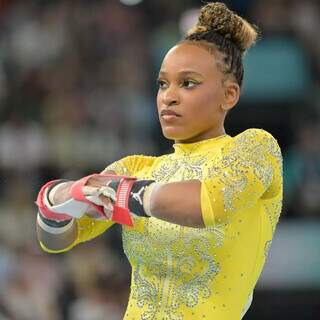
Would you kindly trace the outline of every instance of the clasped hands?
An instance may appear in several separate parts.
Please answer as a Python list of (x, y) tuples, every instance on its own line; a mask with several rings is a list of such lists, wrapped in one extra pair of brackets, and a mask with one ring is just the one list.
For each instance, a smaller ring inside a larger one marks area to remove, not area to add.
[(43, 186), (39, 194), (36, 202), (39, 208), (39, 213), (46, 218), (52, 220), (61, 221), (76, 218), (80, 218), (85, 214), (97, 219), (105, 219), (114, 221), (123, 224), (132, 225), (132, 221), (128, 207), (128, 196), (136, 179), (128, 177), (120, 176), (109, 174), (94, 174), (75, 181), (70, 181), (64, 182), (59, 180), (50, 182)]
[(92, 207), (87, 214), (97, 219), (104, 219), (106, 218), (110, 220), (112, 219), (113, 209), (116, 202), (116, 191), (107, 185), (111, 182), (109, 178), (103, 176), (95, 175), (89, 178), (84, 186), (83, 185), (82, 191), (84, 195), (89, 201), (98, 206), (103, 207), (105, 216), (101, 215), (101, 212), (97, 211), (95, 207)]

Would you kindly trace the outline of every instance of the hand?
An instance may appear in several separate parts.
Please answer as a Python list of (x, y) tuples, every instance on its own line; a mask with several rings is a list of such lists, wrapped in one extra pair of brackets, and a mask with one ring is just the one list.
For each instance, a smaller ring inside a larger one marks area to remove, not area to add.
[[(87, 200), (99, 206), (103, 206), (105, 215), (108, 219), (112, 219), (112, 217), (115, 201), (116, 203), (116, 192), (112, 188), (108, 187), (108, 182), (110, 182), (110, 178), (105, 177), (101, 176), (91, 176), (88, 180), (82, 190)], [(101, 213), (100, 216), (101, 218)]]
[[(104, 213), (102, 208), (107, 207), (109, 202), (107, 197), (98, 200), (102, 203), (96, 204), (88, 199), (88, 201), (79, 201), (73, 198), (71, 192), (72, 188), (78, 181), (63, 181), (55, 180), (47, 183), (42, 187), (38, 195), (36, 203), (38, 205), (39, 211), (43, 217), (50, 220), (61, 221), (68, 220), (73, 218), (80, 219), (85, 213), (94, 218), (105, 219), (109, 218)], [(91, 181), (92, 185), (98, 185), (97, 183)], [(90, 195), (94, 194), (93, 190), (90, 190)], [(91, 188), (98, 189), (93, 187), (87, 187)], [(53, 185), (54, 187), (50, 190)]]
[(71, 194), (74, 200), (90, 204), (97, 209), (100, 215), (106, 219), (110, 219), (114, 222), (127, 225), (132, 227), (133, 222), (128, 205), (129, 196), (133, 185), (137, 179), (133, 177), (122, 176), (111, 173), (106, 173), (104, 174), (94, 174), (85, 177), (75, 182), (71, 189)]
[(72, 186), (70, 192), (73, 200), (89, 204), (95, 208), (102, 218), (111, 220), (124, 225), (133, 226), (133, 216), (149, 217), (144, 209), (142, 200), (144, 192), (149, 185), (155, 182), (154, 180), (138, 180), (135, 177), (123, 176), (111, 173), (109, 174), (93, 174), (85, 177), (75, 182)]
[(70, 181), (62, 183), (55, 188), (57, 188), (53, 195), (51, 197), (49, 193), (49, 199), (52, 204), (55, 205), (61, 204), (72, 198), (70, 194), (70, 190), (72, 185), (74, 182), (75, 181)]
[(110, 178), (108, 178), (104, 176), (94, 175), (89, 178), (86, 183), (85, 186), (93, 187), (97, 187), (98, 188), (106, 185), (109, 180), (110, 182)]

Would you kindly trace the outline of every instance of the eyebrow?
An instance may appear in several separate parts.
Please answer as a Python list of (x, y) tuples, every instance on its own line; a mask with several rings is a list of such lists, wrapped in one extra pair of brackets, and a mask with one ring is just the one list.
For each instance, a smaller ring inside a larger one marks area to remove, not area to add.
[[(177, 73), (180, 75), (185, 75), (192, 74), (197, 75), (203, 77), (203, 75), (193, 70), (184, 70)], [(167, 75), (168, 73), (169, 72), (161, 71), (159, 72), (159, 76), (162, 75)]]

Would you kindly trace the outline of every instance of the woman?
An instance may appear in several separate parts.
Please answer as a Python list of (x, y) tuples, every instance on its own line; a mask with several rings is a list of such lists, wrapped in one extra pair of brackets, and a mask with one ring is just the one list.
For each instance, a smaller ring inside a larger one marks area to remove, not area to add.
[(129, 156), (112, 164), (104, 170), (103, 174), (86, 177), (76, 182), (59, 180), (47, 183), (40, 191), (37, 202), (39, 209), (37, 222), (38, 238), (43, 249), (49, 252), (63, 252), (102, 233), (117, 221), (123, 224), (123, 240), (124, 250), (132, 266), (131, 291), (125, 319), (240, 319), (250, 304), (252, 293), (265, 261), (282, 205), (282, 161), (281, 152), (275, 139), (266, 131), (259, 129), (249, 129), (234, 137), (225, 134), (224, 123), (226, 115), (238, 102), (243, 78), (243, 54), (255, 42), (257, 35), (256, 29), (221, 3), (210, 3), (203, 7), (197, 24), (184, 39), (171, 49), (164, 58), (159, 75), (159, 89), (157, 99), (158, 114), (164, 136), (175, 141), (173, 153), (159, 157), (141, 156)]

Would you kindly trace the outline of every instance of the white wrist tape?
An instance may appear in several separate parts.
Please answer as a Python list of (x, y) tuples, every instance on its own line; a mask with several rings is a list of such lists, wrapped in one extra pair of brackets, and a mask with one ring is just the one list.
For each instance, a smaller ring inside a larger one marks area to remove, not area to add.
[(154, 194), (156, 193), (163, 184), (164, 183), (153, 183), (149, 185), (145, 191), (143, 197), (143, 208), (148, 216), (152, 216), (152, 203)]
[(67, 225), (66, 225), (62, 227), (54, 227), (50, 226), (43, 222), (41, 218), (40, 219), (40, 215), (38, 212), (37, 219), (37, 223), (40, 227), (43, 230), (49, 233), (54, 234), (60, 234), (66, 232), (73, 226), (74, 220), (73, 218)]
[[(48, 200), (48, 195), (46, 190), (46, 193), (44, 197), (44, 203), (49, 209), (55, 213), (59, 214), (66, 214), (72, 217), (76, 218), (80, 218), (87, 212), (90, 207), (91, 206), (87, 203), (86, 203), (72, 199), (70, 199), (60, 204), (56, 205), (51, 205)], [(50, 201), (52, 198), (51, 193), (57, 186), (51, 190), (49, 197)], [(55, 191), (59, 190), (57, 188)]]

